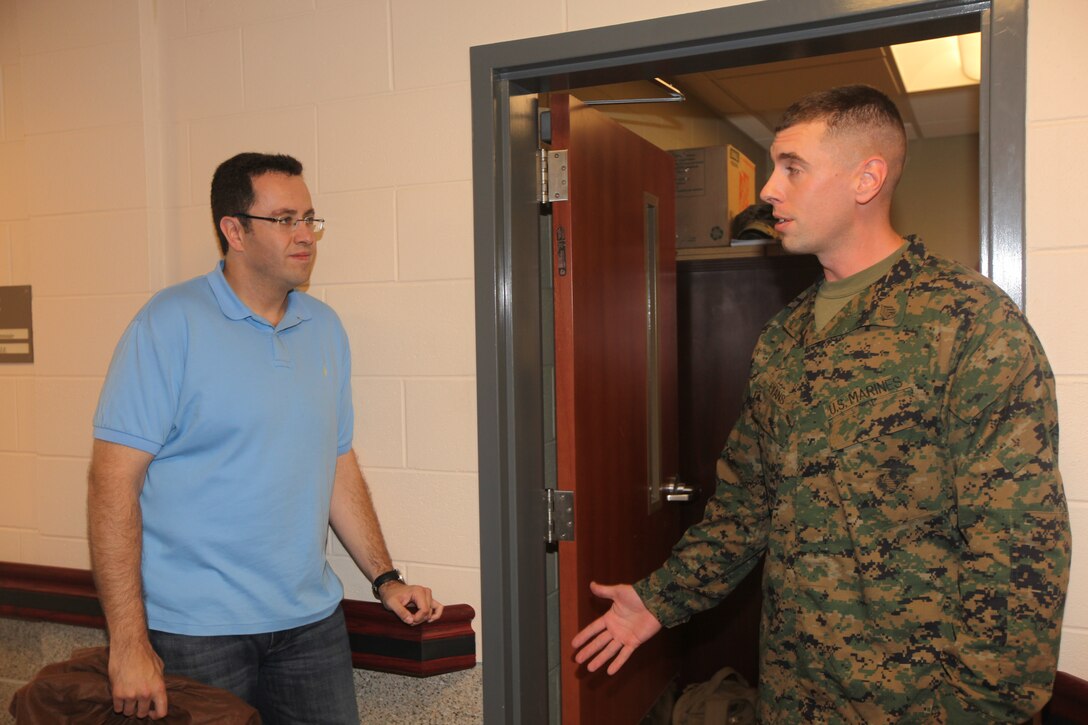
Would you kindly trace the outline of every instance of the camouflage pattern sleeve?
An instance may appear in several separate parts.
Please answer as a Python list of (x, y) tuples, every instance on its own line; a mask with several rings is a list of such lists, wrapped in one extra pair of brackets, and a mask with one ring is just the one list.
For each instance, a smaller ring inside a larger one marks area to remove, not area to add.
[(1038, 712), (1050, 697), (1056, 665), (1071, 549), (1068, 515), (1058, 464), (1057, 415), (1053, 375), (1036, 337), (1016, 307), (1006, 299), (994, 299), (974, 321), (948, 380), (946, 426), (950, 458), (954, 462), (955, 522), (962, 541), (958, 563), (959, 618), (945, 664), (951, 691), (943, 703), (953, 722), (1022, 722)]
[(671, 556), (660, 569), (635, 584), (635, 589), (647, 607), (663, 625), (670, 627), (687, 621), (692, 614), (711, 608), (727, 595), (755, 567), (766, 548), (769, 523), (769, 500), (760, 459), (759, 439), (750, 411), (750, 401), (747, 397), (740, 418), (731, 432), (717, 465), (717, 488), (707, 504), (703, 520), (689, 528), (675, 546)]

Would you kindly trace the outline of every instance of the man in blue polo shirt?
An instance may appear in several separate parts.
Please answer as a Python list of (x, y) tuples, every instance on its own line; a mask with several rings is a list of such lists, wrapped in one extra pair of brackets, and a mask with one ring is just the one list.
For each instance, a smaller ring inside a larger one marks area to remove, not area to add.
[(184, 675), (232, 691), (259, 709), (266, 723), (358, 723), (349, 649), (340, 603), (344, 589), (324, 557), (330, 524), (386, 607), (410, 625), (438, 619), (443, 609), (426, 587), (406, 585), (392, 565), (354, 450), (349, 341), (337, 316), (327, 305), (295, 289), (309, 281), (324, 221), (316, 217), (299, 161), (287, 156), (244, 153), (221, 163), (212, 180), (211, 205), (224, 258), (211, 273), (158, 292), (139, 312), (119, 342), (96, 410), (88, 502), (90, 543), (95, 578), (110, 631), (110, 678), (116, 711), (157, 720), (168, 712), (163, 673)]

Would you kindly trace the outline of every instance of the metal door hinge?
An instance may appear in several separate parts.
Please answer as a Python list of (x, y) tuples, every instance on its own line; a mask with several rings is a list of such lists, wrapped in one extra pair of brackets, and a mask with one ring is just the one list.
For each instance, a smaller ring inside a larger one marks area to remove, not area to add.
[(542, 189), (541, 202), (546, 203), (568, 200), (567, 150), (549, 150), (541, 149), (541, 185)]
[(574, 515), (573, 506), (574, 492), (551, 489), (545, 489), (544, 493), (547, 522), (547, 536), (546, 543), (550, 544), (560, 541), (574, 541)]

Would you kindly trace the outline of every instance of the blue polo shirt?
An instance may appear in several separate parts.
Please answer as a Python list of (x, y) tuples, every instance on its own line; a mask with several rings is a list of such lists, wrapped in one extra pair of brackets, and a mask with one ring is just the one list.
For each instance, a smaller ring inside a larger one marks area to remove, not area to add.
[(94, 418), (94, 437), (153, 454), (140, 497), (143, 520), (142, 574), (149, 628), (190, 635), (245, 634), (282, 630), (320, 620), (332, 612), (343, 596), (342, 586), (325, 559), (330, 501), (337, 456), (351, 450), (353, 429), (348, 338), (338, 318), (330, 307), (302, 292), (290, 292), (284, 318), (275, 327), (248, 309), (227, 283), (220, 263), (212, 273), (160, 291), (144, 306), (126, 330), (115, 351)]

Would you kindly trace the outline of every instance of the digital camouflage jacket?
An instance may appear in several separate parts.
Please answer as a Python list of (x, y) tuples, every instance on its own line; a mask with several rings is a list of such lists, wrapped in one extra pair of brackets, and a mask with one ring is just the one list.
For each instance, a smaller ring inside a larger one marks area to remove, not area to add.
[(823, 331), (813, 330), (812, 311), (817, 286), (808, 289), (767, 324), (755, 349), (743, 410), (717, 463), (719, 483), (701, 522), (688, 529), (663, 567), (635, 585), (640, 597), (665, 626), (672, 626), (717, 603), (765, 556), (761, 629), (760, 712), (763, 723), (927, 723), (1023, 722), (1049, 699), (1055, 671), (1071, 549), (1067, 510), (1058, 465), (1058, 428), (1053, 375), (1039, 342), (1018, 308), (991, 281), (957, 264), (930, 255), (914, 240), (887, 276), (845, 306)]

